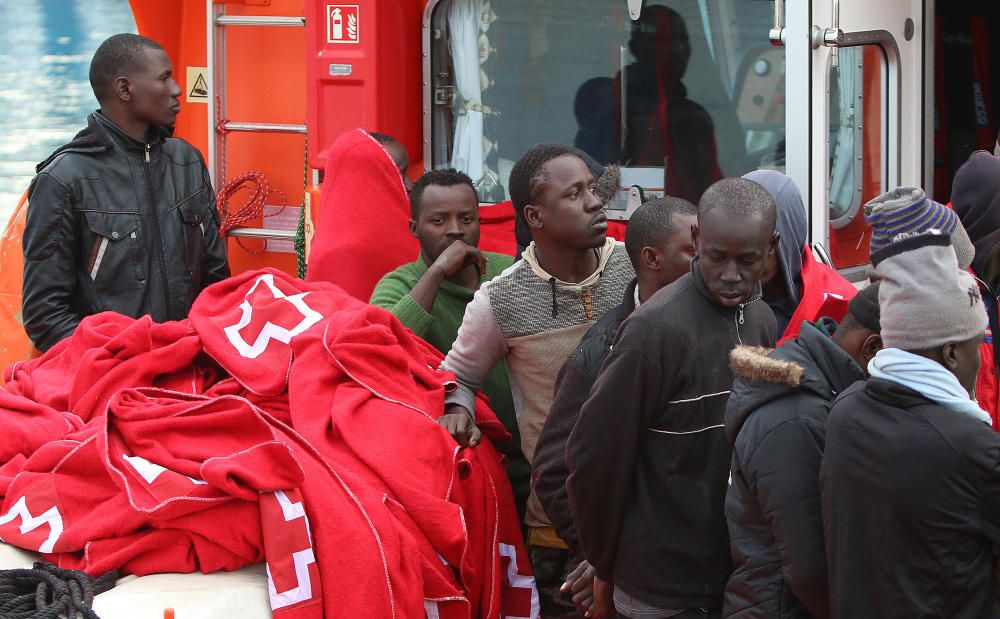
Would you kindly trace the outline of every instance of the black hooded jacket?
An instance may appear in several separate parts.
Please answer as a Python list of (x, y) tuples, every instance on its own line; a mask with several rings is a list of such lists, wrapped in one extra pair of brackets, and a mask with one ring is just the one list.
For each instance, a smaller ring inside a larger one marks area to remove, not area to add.
[(772, 351), (743, 347), (734, 350), (730, 360), (736, 379), (726, 411), (726, 431), (734, 446), (730, 483), (726, 498), (726, 509), (734, 571), (726, 585), (724, 616), (739, 619), (828, 619), (829, 606), (819, 488), (819, 471), (824, 448), (826, 417), (835, 396), (866, 375), (860, 366), (823, 331), (806, 322), (797, 337)]
[(29, 204), (23, 239), (24, 263), (22, 314), (26, 332), (39, 349), (44, 351), (71, 334), (85, 316), (109, 310), (136, 318), (148, 314), (157, 322), (185, 318), (196, 295), (206, 286), (229, 276), (224, 240), (219, 233), (219, 220), (208, 172), (198, 151), (183, 140), (167, 137), (165, 130), (153, 130), (145, 143), (133, 139), (97, 111), (88, 118), (88, 127), (39, 165), (29, 189)]

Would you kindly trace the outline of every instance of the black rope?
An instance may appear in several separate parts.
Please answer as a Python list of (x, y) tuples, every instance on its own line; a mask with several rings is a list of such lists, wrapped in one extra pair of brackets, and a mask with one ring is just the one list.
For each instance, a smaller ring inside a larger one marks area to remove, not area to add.
[(91, 607), (95, 596), (114, 587), (118, 574), (112, 571), (96, 579), (80, 571), (59, 568), (43, 561), (35, 562), (32, 569), (13, 569), (0, 571), (0, 619), (58, 619), (62, 614), (68, 619), (100, 619)]

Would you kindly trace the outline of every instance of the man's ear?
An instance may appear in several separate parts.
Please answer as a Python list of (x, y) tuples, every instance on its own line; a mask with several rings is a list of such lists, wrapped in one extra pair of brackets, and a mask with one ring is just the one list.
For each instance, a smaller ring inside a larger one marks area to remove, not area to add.
[(662, 263), (661, 259), (662, 255), (658, 249), (649, 246), (645, 246), (641, 249), (640, 256), (640, 262), (647, 270), (654, 271), (658, 271), (661, 269)]
[(119, 100), (126, 101), (131, 101), (130, 80), (123, 76), (115, 78), (112, 87), (113, 93)]
[(944, 344), (941, 348), (941, 355), (944, 366), (950, 371), (954, 372), (954, 370), (958, 368), (959, 364), (957, 351), (958, 347), (956, 343), (951, 342)]
[(691, 226), (691, 236), (692, 244), (695, 249), (695, 254), (696, 256), (700, 254), (700, 233), (699, 228), (697, 223), (693, 223)]
[(861, 356), (866, 363), (870, 361), (874, 358), (878, 351), (884, 347), (881, 336), (881, 334), (873, 333), (867, 336), (861, 347)]
[(769, 256), (773, 254), (777, 250), (778, 244), (780, 240), (780, 234), (775, 230), (769, 243), (767, 252)]
[(409, 219), (409, 230), (411, 235), (415, 238), (419, 238), (416, 226), (418, 225), (415, 219)]
[(538, 229), (543, 229), (543, 219), (540, 207), (529, 204), (524, 207), (523, 212), (524, 218), (529, 228)]

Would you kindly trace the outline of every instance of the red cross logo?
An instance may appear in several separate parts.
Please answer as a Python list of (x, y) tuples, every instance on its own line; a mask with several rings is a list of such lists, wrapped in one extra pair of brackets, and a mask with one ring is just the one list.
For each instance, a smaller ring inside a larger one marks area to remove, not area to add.
[(29, 484), (27, 493), (12, 503), (5, 513), (0, 513), (0, 541), (4, 541), (20, 547), (36, 550), (42, 553), (52, 553), (64, 530), (64, 522), (57, 503), (55, 484), (51, 476), (43, 476)]
[(242, 357), (255, 359), (267, 350), (272, 339), (287, 344), (296, 336), (322, 320), (323, 316), (304, 302), (308, 292), (287, 295), (277, 287), (272, 274), (264, 274), (258, 278), (247, 294), (239, 307), (240, 317), (237, 323), (223, 329), (226, 336)]
[(268, 589), (271, 606), (275, 617), (282, 616), (293, 607), (297, 608), (320, 602), (322, 598), (320, 574), (313, 549), (309, 523), (300, 492), (296, 489), (261, 493), (260, 502), (261, 524), (267, 560)]

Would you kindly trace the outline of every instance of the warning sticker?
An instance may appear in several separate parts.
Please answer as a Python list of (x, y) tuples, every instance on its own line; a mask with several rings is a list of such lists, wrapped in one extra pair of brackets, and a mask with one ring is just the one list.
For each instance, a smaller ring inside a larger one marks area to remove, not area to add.
[(187, 102), (208, 102), (207, 67), (196, 67), (188, 66), (186, 69), (185, 93)]
[(334, 43), (358, 44), (360, 40), (359, 26), (360, 22), (358, 5), (327, 5), (326, 9), (327, 19), (327, 43)]

